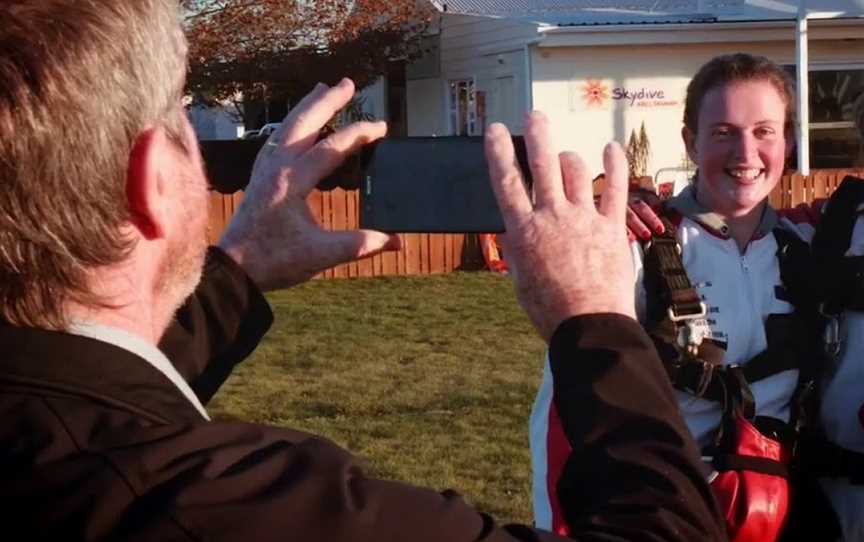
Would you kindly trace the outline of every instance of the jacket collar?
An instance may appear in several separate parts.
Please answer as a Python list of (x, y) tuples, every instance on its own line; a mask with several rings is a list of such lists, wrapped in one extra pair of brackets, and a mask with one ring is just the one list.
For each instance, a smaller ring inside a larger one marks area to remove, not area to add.
[(62, 332), (31, 328), (21, 328), (0, 323), (0, 383), (15, 386), (44, 390), (45, 394), (79, 395), (111, 407), (129, 411), (157, 423), (174, 421), (205, 422), (204, 418), (169, 379), (144, 359), (123, 348), (98, 340)]
[[(696, 198), (696, 192), (695, 185), (691, 184), (686, 187), (676, 196), (667, 202), (668, 207), (682, 215), (698, 223), (715, 236), (725, 239), (730, 239), (730, 229), (725, 219), (720, 215), (703, 207)], [(779, 225), (779, 217), (777, 213), (770, 205), (766, 204), (761, 220), (753, 236), (753, 240), (762, 238), (771, 233)]]

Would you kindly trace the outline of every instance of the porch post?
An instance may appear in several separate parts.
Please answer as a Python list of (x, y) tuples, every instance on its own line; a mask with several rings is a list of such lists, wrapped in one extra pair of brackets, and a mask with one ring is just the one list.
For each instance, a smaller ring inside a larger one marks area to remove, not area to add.
[(806, 3), (802, 1), (799, 5), (799, 11), (796, 28), (796, 50), (798, 117), (799, 122), (797, 147), (798, 169), (801, 175), (809, 175), (810, 171), (809, 153), (809, 87), (808, 74), (809, 70), (808, 49), (808, 25)]

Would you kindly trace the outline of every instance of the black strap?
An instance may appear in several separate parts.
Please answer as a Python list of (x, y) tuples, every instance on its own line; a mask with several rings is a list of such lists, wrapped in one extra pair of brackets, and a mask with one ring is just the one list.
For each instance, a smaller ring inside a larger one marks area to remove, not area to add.
[(814, 293), (813, 284), (815, 269), (814, 260), (810, 245), (801, 239), (797, 234), (782, 227), (777, 227), (772, 230), (778, 248), (776, 253), (782, 285), (790, 301), (795, 307), (797, 311), (811, 311), (815, 310), (817, 303)]
[[(661, 210), (661, 219), (665, 228), (664, 234), (654, 234), (645, 254), (644, 277), (647, 314), (645, 327), (654, 341), (663, 360), (669, 365), (670, 376), (674, 375), (675, 369), (693, 361), (694, 356), (679, 344), (679, 336), (687, 325), (687, 321), (676, 319), (698, 316), (705, 309), (701, 296), (696, 288), (692, 285), (681, 258), (681, 248), (677, 239), (677, 228), (669, 219), (667, 215), (675, 212), (664, 206)], [(721, 365), (725, 349), (720, 344), (710, 338), (704, 338), (696, 354), (698, 359), (711, 365)]]
[(741, 367), (749, 383), (755, 382), (775, 375), (784, 371), (799, 368), (804, 364), (810, 362), (805, 358), (812, 349), (810, 342), (810, 330), (806, 327), (805, 322), (796, 312), (790, 313), (777, 313), (768, 315), (765, 322), (766, 344), (766, 349), (759, 353), (746, 364)]
[(735, 409), (750, 420), (756, 414), (750, 383), (808, 364), (812, 351), (812, 337), (801, 313), (809, 313), (815, 303), (808, 296), (812, 266), (809, 246), (794, 233), (778, 228), (773, 231), (778, 247), (777, 253), (782, 283), (796, 311), (789, 314), (772, 314), (765, 320), (767, 348), (743, 366), (732, 369), (722, 364), (724, 349), (710, 338), (704, 339), (695, 355), (683, 348), (678, 339), (685, 322), (674, 322), (673, 316), (698, 314), (702, 309), (702, 298), (690, 281), (683, 263), (677, 237), (677, 229), (667, 217), (662, 216), (666, 233), (654, 236), (646, 254), (644, 270), (648, 309), (647, 328), (663, 360), (671, 381), (676, 388), (721, 403), (727, 416)]
[(814, 477), (847, 478), (853, 485), (864, 485), (864, 454), (844, 448), (829, 441), (821, 435), (814, 435), (810, 434), (801, 437), (796, 447), (795, 462), (796, 468)]
[(651, 285), (646, 284), (646, 290), (659, 294), (658, 303), (654, 306), (655, 310), (662, 307), (662, 314), (654, 314), (655, 320), (659, 321), (667, 316), (666, 310), (670, 309), (675, 317), (683, 317), (697, 315), (701, 312), (702, 304), (700, 295), (691, 282), (681, 259), (681, 248), (677, 239), (677, 228), (663, 215), (660, 220), (664, 223), (665, 230), (663, 234), (655, 234), (652, 238), (652, 242), (646, 255), (646, 279), (649, 268), (651, 272)]
[(864, 202), (864, 180), (847, 175), (831, 196), (823, 211), (823, 215), (821, 219), (812, 243), (814, 255), (820, 260), (843, 256), (850, 246), (853, 228), (858, 216), (857, 208)]
[(812, 249), (817, 267), (813, 282), (813, 288), (818, 289), (817, 298), (832, 314), (838, 314), (845, 309), (864, 310), (864, 276), (860, 257), (847, 258), (845, 254), (850, 245), (855, 223), (860, 213), (858, 209), (864, 202), (864, 180), (847, 176), (831, 196), (826, 206), (812, 243)]
[(733, 454), (720, 454), (714, 456), (711, 461), (713, 468), (720, 472), (727, 471), (751, 471), (785, 478), (789, 478), (789, 468), (783, 463), (769, 458), (748, 456)]
[(823, 284), (822, 311), (828, 314), (838, 314), (847, 309), (859, 311), (864, 310), (864, 256), (842, 256), (823, 260), (819, 265), (818, 270), (820, 281), (829, 283)]
[(730, 365), (717, 365), (695, 359), (679, 365), (666, 364), (667, 372), (675, 388), (721, 404), (725, 412), (730, 412), (737, 408), (745, 418), (752, 419), (755, 414), (755, 401), (750, 388), (751, 380), (747, 379), (746, 366)]

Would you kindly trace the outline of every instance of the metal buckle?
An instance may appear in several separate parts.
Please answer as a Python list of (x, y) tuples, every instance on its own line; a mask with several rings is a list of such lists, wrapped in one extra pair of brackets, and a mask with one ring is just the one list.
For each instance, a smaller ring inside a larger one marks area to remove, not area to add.
[(840, 326), (839, 322), (840, 318), (840, 314), (829, 313), (825, 311), (825, 302), (819, 304), (818, 312), (826, 321), (822, 336), (824, 352), (831, 358), (835, 358), (839, 353), (841, 344), (840, 337)]
[(678, 322), (697, 319), (706, 317), (707, 312), (707, 308), (704, 302), (699, 302), (700, 312), (692, 314), (687, 314), (678, 316), (674, 314), (672, 305), (669, 307), (667, 312), (669, 317), (672, 322)]
[(699, 347), (706, 336), (706, 331), (700, 327), (694, 325), (696, 320), (700, 320), (704, 318), (707, 313), (707, 308), (704, 302), (699, 302), (700, 309), (698, 313), (676, 316), (671, 305), (668, 310), (668, 316), (673, 323), (677, 324), (684, 323), (678, 327), (676, 340), (679, 346), (687, 351), (688, 354), (695, 357), (698, 353)]

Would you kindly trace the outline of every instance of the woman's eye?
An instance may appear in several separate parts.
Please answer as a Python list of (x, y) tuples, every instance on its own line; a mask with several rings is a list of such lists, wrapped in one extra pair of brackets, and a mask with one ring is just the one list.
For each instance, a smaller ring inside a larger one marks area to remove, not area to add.
[(730, 130), (727, 128), (716, 128), (712, 131), (712, 135), (715, 137), (726, 137), (730, 135)]
[(756, 136), (761, 138), (762, 137), (769, 137), (775, 134), (775, 130), (765, 127), (761, 127), (763, 128), (758, 128), (755, 132)]

